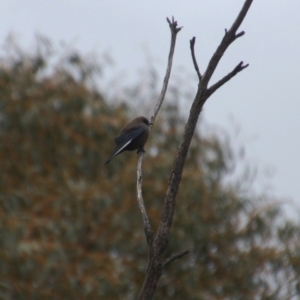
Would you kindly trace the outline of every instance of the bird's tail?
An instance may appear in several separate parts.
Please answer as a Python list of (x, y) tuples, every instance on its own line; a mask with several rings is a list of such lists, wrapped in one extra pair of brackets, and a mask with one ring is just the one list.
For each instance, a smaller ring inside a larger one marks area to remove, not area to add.
[(106, 160), (105, 165), (107, 164), (116, 156), (114, 152), (110, 157)]
[(109, 163), (113, 158), (122, 152), (125, 151), (126, 146), (132, 141), (132, 139), (128, 141), (125, 144), (120, 147), (121, 146), (116, 146), (116, 148), (113, 153), (107, 160), (105, 163), (105, 165)]

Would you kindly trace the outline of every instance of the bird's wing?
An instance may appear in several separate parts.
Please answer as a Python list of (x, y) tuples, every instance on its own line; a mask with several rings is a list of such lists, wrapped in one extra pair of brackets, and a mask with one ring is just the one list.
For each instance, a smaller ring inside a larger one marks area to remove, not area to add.
[(135, 129), (127, 133), (128, 132), (123, 132), (117, 137), (115, 139), (116, 144), (121, 146), (121, 149), (124, 149), (130, 142), (136, 138), (141, 134), (144, 132), (145, 128), (143, 127), (139, 127)]
[(122, 152), (123, 149), (129, 144), (131, 144), (129, 143), (133, 140), (132, 139), (128, 141), (123, 145), (120, 145), (120, 148), (116, 148), (118, 149), (116, 150), (115, 151), (111, 157), (112, 158), (119, 154), (121, 152)]
[(128, 145), (136, 138), (141, 134), (142, 134), (145, 129), (144, 127), (139, 127), (127, 133), (121, 132), (119, 136), (115, 138), (116, 145), (117, 145), (115, 150), (111, 156), (109, 157), (105, 163), (106, 164), (107, 164), (117, 155), (122, 152), (124, 148)]

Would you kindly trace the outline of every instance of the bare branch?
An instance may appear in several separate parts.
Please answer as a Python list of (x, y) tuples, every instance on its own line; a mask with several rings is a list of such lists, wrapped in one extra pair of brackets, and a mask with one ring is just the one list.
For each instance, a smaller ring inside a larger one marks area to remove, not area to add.
[(163, 102), (166, 92), (171, 71), (174, 53), (176, 41), (177, 33), (183, 28), (181, 27), (177, 27), (177, 21), (174, 20), (174, 17), (172, 17), (172, 21), (170, 21), (167, 17), (167, 21), (169, 24), (171, 32), (171, 42), (169, 54), (168, 59), (168, 63), (166, 73), (164, 79), (162, 88), (161, 92), (154, 109), (153, 115), (151, 118), (151, 122), (154, 123), (159, 110)]
[(191, 108), (189, 118), (185, 127), (185, 130), (176, 155), (171, 172), (169, 183), (160, 224), (158, 231), (153, 242), (156, 249), (155, 253), (158, 255), (162, 254), (167, 246), (169, 233), (172, 222), (174, 212), (177, 193), (180, 185), (183, 168), (186, 158), (191, 140), (193, 136), (200, 113), (204, 104), (208, 97), (207, 92), (207, 85), (218, 63), (228, 46), (233, 42), (235, 32), (232, 30), (237, 30), (239, 26), (246, 14), (253, 0), (246, 0), (234, 24), (225, 35), (216, 51), (213, 55), (205, 72), (202, 78), (196, 95)]
[(177, 27), (177, 21), (175, 21), (174, 16), (172, 16), (172, 20), (171, 22), (167, 16), (166, 20), (167, 18), (167, 22), (168, 22), (172, 32), (173, 32), (173, 31), (177, 33), (184, 27)]
[(244, 19), (253, 1), (254, 0), (246, 0), (236, 19), (231, 27), (228, 32), (236, 33), (236, 32), (240, 26)]
[(253, 1), (254, 0), (246, 0), (241, 10), (233, 24), (229, 30), (225, 30), (225, 34), (220, 44), (210, 60), (207, 68), (203, 76), (201, 81), (203, 85), (203, 87), (207, 87), (208, 84), (210, 79), (216, 68), (221, 58), (231, 43), (239, 37), (240, 37), (245, 34), (244, 33), (243, 31), (237, 34), (236, 33), (236, 32), (241, 24), (249, 9)]
[(235, 39), (236, 39), (244, 35), (245, 33), (246, 32), (242, 31), (241, 32), (235, 35)]
[(167, 259), (165, 261), (162, 266), (164, 269), (167, 266), (172, 262), (177, 259), (179, 259), (184, 256), (188, 254), (189, 254), (189, 250), (185, 250), (173, 255)]
[(196, 39), (194, 36), (190, 41), (190, 45), (191, 53), (193, 61), (194, 66), (198, 76), (199, 80), (200, 81), (202, 77), (201, 72), (200, 74), (200, 69), (199, 69), (195, 55), (194, 48)]
[(220, 80), (213, 85), (209, 88), (208, 88), (207, 92), (207, 96), (209, 97), (219, 88), (227, 82), (238, 73), (249, 66), (249, 64), (243, 65), (243, 62), (240, 62), (234, 69)]
[(144, 153), (140, 150), (138, 153), (137, 173), (137, 198), (139, 207), (142, 215), (144, 228), (145, 233), (148, 245), (150, 246), (152, 244), (153, 238), (153, 233), (148, 217), (145, 207), (142, 192), (142, 161)]
[[(155, 250), (155, 246), (153, 244), (153, 235), (148, 218), (146, 212), (142, 195), (142, 174), (141, 170), (142, 166), (143, 153), (138, 154), (137, 175), (137, 188), (138, 200), (140, 208), (143, 218), (144, 228), (147, 240), (148, 245), (150, 246), (149, 250), (149, 254), (148, 265), (146, 273), (147, 275), (140, 293), (138, 299), (152, 299), (157, 283), (162, 273), (162, 266), (161, 257), (156, 258), (158, 259), (153, 260)], [(161, 92), (154, 109), (153, 115), (150, 121), (153, 125), (154, 124), (156, 117), (163, 102), (166, 92), (170, 76), (172, 65), (176, 41), (177, 34), (183, 27), (177, 27), (177, 20), (176, 22), (173, 16), (171, 21), (167, 18), (171, 32), (171, 42), (166, 73), (165, 75)]]
[[(163, 84), (162, 88), (161, 93), (156, 104), (153, 115), (151, 118), (152, 125), (153, 124), (164, 99), (166, 92), (171, 71), (173, 58), (174, 54), (177, 33), (181, 30), (182, 27), (177, 27), (177, 21), (174, 20), (173, 16), (171, 21), (167, 18), (171, 32), (171, 43), (169, 55), (168, 60), (168, 64)], [(153, 239), (153, 234), (147, 214), (145, 207), (143, 198), (142, 193), (142, 168), (143, 152), (138, 152), (137, 173), (137, 198), (139, 207), (142, 215), (144, 228), (145, 233), (148, 245), (151, 246)]]
[[(225, 35), (216, 51), (213, 55), (198, 87), (198, 90), (192, 105), (189, 116), (182, 139), (178, 148), (171, 172), (162, 215), (160, 224), (156, 235), (153, 242), (155, 249), (154, 254), (158, 257), (163, 253), (168, 243), (168, 236), (172, 223), (175, 207), (177, 194), (181, 180), (182, 172), (188, 151), (196, 126), (199, 116), (204, 104), (208, 97), (207, 88), (208, 83), (219, 61), (227, 48), (234, 40), (234, 34), (232, 38), (232, 27)], [(244, 5), (239, 15), (245, 16), (245, 4), (248, 9), (253, 0), (246, 0)], [(149, 270), (147, 278), (151, 276)], [(151, 270), (151, 260), (149, 269)], [(152, 261), (156, 261), (153, 257)]]

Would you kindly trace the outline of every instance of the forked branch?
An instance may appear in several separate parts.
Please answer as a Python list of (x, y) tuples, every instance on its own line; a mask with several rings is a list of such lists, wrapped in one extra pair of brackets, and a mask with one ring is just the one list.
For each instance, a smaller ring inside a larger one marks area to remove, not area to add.
[(246, 15), (253, 1), (254, 0), (246, 0), (236, 19), (233, 24), (229, 30), (225, 30), (225, 34), (220, 44), (210, 60), (208, 66), (202, 79), (203, 88), (207, 88), (207, 86), (219, 62), (226, 50), (230, 45), (233, 42), (238, 38), (244, 35), (245, 34), (244, 30), (237, 34), (237, 31), (242, 22)]
[(243, 62), (240, 62), (234, 69), (220, 80), (214, 84), (209, 88), (208, 88), (207, 92), (207, 96), (209, 97), (218, 89), (227, 82), (238, 73), (249, 66), (249, 64), (243, 65)]
[[(190, 114), (180, 143), (177, 152), (172, 168), (160, 223), (156, 234), (150, 247), (148, 266), (146, 273), (146, 277), (138, 299), (150, 300), (153, 296), (156, 288), (157, 283), (162, 273), (164, 267), (176, 259), (188, 253), (185, 251), (177, 254), (164, 261), (162, 257), (168, 243), (168, 238), (173, 218), (175, 207), (177, 194), (181, 180), (182, 172), (188, 151), (196, 126), (199, 116), (204, 104), (209, 97), (214, 92), (248, 65), (238, 64), (234, 70), (208, 89), (208, 84), (220, 60), (231, 43), (238, 38), (242, 36), (244, 32), (236, 33), (246, 15), (253, 1), (254, 0), (245, 0), (244, 4), (232, 26), (225, 34), (220, 44), (210, 60), (207, 68), (202, 77), (199, 68), (197, 72), (194, 57), (193, 59), (196, 71), (200, 80), (195, 98), (191, 107)], [(154, 121), (162, 102), (160, 99), (156, 105), (152, 119)], [(168, 70), (164, 82), (165, 89), (161, 91), (164, 96), (166, 89), (169, 77), (167, 77)], [(171, 24), (172, 40), (176, 37), (176, 33), (181, 29), (177, 30), (174, 37)], [(190, 45), (194, 49), (194, 42)], [(172, 24), (175, 23), (173, 18)]]

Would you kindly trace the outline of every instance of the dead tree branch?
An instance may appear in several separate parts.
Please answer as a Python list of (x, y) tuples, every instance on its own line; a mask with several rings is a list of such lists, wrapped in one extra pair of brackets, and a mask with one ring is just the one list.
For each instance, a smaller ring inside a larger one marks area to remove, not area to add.
[(176, 41), (177, 33), (183, 28), (181, 27), (177, 27), (177, 21), (174, 20), (174, 17), (172, 17), (172, 21), (170, 21), (167, 17), (167, 21), (169, 24), (171, 32), (171, 42), (169, 54), (168, 59), (168, 63), (166, 72), (163, 83), (162, 89), (154, 110), (153, 115), (151, 118), (151, 122), (154, 123), (157, 115), (162, 104), (166, 93), (169, 80), (171, 71), (174, 53)]
[(196, 59), (194, 50), (196, 38), (194, 36), (190, 41), (190, 46), (192, 58), (194, 66), (195, 69), (198, 76), (199, 81), (201, 80), (202, 76), (200, 72), (200, 70), (198, 66), (197, 60)]
[(164, 268), (170, 264), (172, 262), (177, 259), (179, 259), (184, 256), (190, 253), (188, 252), (190, 251), (186, 250), (173, 255), (169, 258), (164, 261), (166, 262), (164, 262), (162, 267)]
[[(158, 230), (150, 247), (148, 266), (146, 273), (146, 277), (138, 299), (149, 300), (153, 298), (157, 283), (161, 275), (166, 262), (163, 263), (162, 256), (168, 244), (168, 238), (173, 218), (175, 207), (177, 194), (181, 180), (182, 172), (188, 151), (196, 126), (199, 116), (204, 104), (209, 97), (215, 91), (239, 72), (243, 70), (246, 66), (240, 63), (234, 70), (214, 85), (208, 90), (208, 84), (221, 58), (231, 43), (236, 39), (244, 34), (244, 32), (236, 33), (238, 29), (245, 17), (253, 1), (254, 0), (245, 0), (244, 4), (237, 17), (230, 29), (225, 31), (225, 34), (220, 44), (210, 60), (207, 68), (202, 77), (199, 78), (200, 81), (196, 95), (191, 108), (190, 113), (181, 142), (178, 148), (171, 172), (168, 188), (165, 199), (164, 206)], [(156, 105), (154, 119), (161, 105), (162, 101)]]
[(141, 152), (138, 152), (137, 174), (137, 197), (138, 203), (142, 216), (143, 220), (144, 230), (146, 237), (147, 242), (149, 246), (152, 244), (153, 238), (153, 233), (146, 210), (144, 203), (142, 192), (142, 164), (143, 152), (139, 151)]
[[(162, 89), (154, 110), (153, 116), (151, 118), (152, 125), (153, 124), (164, 99), (166, 92), (170, 76), (172, 65), (175, 47), (177, 34), (181, 29), (183, 27), (177, 27), (177, 23), (173, 16), (171, 22), (167, 17), (167, 21), (169, 24), (171, 32), (171, 42), (166, 73), (164, 79)], [(144, 228), (145, 233), (148, 245), (152, 245), (153, 239), (153, 233), (145, 207), (142, 192), (142, 163), (144, 152), (138, 152), (137, 173), (137, 198), (139, 207), (142, 215)]]
[(243, 65), (243, 62), (240, 62), (234, 69), (220, 80), (213, 85), (209, 88), (208, 88), (207, 92), (207, 96), (209, 97), (218, 89), (224, 84), (227, 82), (239, 72), (248, 67), (249, 65), (250, 64)]

